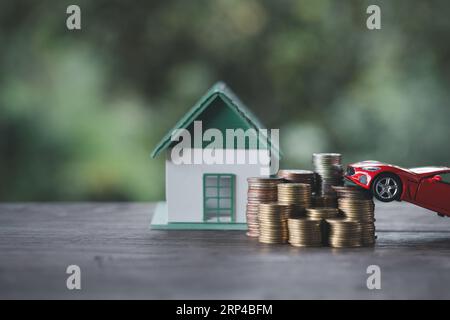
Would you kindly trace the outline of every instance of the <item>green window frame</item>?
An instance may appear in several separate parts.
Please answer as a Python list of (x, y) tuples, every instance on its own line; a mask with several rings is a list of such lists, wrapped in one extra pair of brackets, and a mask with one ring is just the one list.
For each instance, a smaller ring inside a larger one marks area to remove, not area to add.
[(225, 174), (209, 173), (203, 175), (203, 221), (210, 223), (235, 223), (235, 174)]

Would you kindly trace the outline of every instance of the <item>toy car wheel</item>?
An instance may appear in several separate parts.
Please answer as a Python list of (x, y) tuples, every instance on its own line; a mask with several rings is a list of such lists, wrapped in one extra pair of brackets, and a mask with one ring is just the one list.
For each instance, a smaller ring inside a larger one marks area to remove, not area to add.
[(402, 192), (402, 184), (400, 179), (396, 175), (390, 174), (382, 174), (375, 178), (372, 184), (372, 192), (375, 198), (383, 202), (390, 202), (395, 200), (399, 200)]

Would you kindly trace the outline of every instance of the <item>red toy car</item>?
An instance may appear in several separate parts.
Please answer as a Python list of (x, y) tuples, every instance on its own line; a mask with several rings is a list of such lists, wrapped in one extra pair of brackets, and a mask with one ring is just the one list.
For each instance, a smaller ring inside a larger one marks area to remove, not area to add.
[(358, 185), (372, 192), (375, 198), (383, 202), (390, 202), (396, 200), (406, 201), (425, 208), (435, 211), (441, 216), (450, 216), (450, 167), (426, 167), (406, 169), (396, 166), (375, 161), (362, 161), (364, 162), (355, 163), (348, 166), (345, 174), (345, 178)]

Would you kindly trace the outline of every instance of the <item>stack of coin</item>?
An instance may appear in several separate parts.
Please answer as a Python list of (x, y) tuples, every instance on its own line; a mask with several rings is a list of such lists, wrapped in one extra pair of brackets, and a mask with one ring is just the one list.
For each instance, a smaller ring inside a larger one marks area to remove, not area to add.
[(356, 186), (333, 186), (332, 188), (334, 189), (337, 194), (338, 199), (339, 198), (347, 198), (365, 200), (369, 200), (373, 198), (371, 193), (368, 191), (360, 187)]
[(311, 218), (312, 219), (325, 219), (342, 217), (342, 216), (337, 208), (307, 208), (306, 211), (307, 216)]
[(333, 218), (329, 219), (325, 219), (328, 226), (328, 235), (329, 233), (328, 244), (332, 247), (340, 248), (347, 247), (362, 247), (362, 228), (360, 223), (358, 222), (340, 218)]
[(269, 178), (255, 177), (253, 178), (248, 178), (248, 197), (247, 208), (246, 212), (248, 229), (247, 235), (251, 237), (258, 237), (259, 235), (258, 207), (260, 203), (277, 202), (277, 185), (285, 180), (278, 178)]
[(374, 222), (368, 222), (360, 221), (361, 226), (362, 230), (362, 244), (365, 246), (372, 246), (375, 244), (376, 240), (376, 236), (375, 232), (376, 230)]
[(289, 243), (294, 246), (301, 247), (317, 247), (322, 246), (322, 237), (321, 226), (322, 220), (318, 219), (300, 218), (288, 219), (289, 239)]
[(317, 174), (317, 179), (316, 183), (318, 191), (318, 193), (322, 195), (335, 194), (334, 189), (333, 191), (332, 186), (339, 186), (343, 184), (343, 168), (341, 162), (342, 158), (341, 154), (331, 153), (314, 153), (313, 156), (313, 163), (314, 169)]
[(337, 197), (332, 195), (326, 195), (322, 196), (318, 195), (314, 195), (312, 199), (312, 203), (314, 207), (318, 207), (337, 208), (338, 206), (337, 201)]
[[(328, 208), (322, 207), (324, 208), (310, 208), (306, 209), (306, 213), (307, 215), (310, 219), (323, 220), (335, 218), (342, 218), (343, 216), (339, 211), (337, 208)], [(329, 236), (328, 231), (326, 224), (322, 224), (322, 242), (324, 245), (328, 244), (328, 240)]]
[(375, 205), (373, 201), (369, 199), (365, 200), (346, 198), (338, 198), (338, 204), (339, 208), (348, 219), (358, 221), (365, 221), (374, 222), (374, 211)]
[(367, 246), (374, 245), (376, 237), (375, 232), (374, 202), (370, 199), (363, 200), (359, 199), (343, 198), (339, 198), (338, 202), (339, 204), (339, 208), (346, 218), (348, 220), (359, 222), (362, 228), (362, 232), (363, 244)]
[(372, 195), (364, 189), (357, 187), (334, 187), (339, 197), (338, 202), (339, 210), (343, 213), (347, 220), (355, 221), (360, 223), (362, 230), (362, 239), (363, 245), (368, 246), (374, 245), (376, 237), (375, 232), (375, 217), (374, 215), (375, 205), (372, 199)]
[(280, 204), (291, 205), (295, 205), (303, 209), (311, 207), (311, 185), (303, 183), (281, 183), (277, 185), (278, 189), (278, 201)]
[(259, 240), (261, 243), (276, 244), (286, 243), (288, 239), (288, 229), (287, 222), (289, 218), (292, 211), (293, 206), (286, 205), (282, 205), (277, 203), (266, 203), (259, 205), (259, 211), (258, 215), (259, 225)]
[(309, 184), (311, 185), (311, 189), (314, 190), (315, 182), (315, 175), (313, 171), (305, 170), (289, 170), (283, 169), (278, 171), (278, 177), (285, 179), (287, 182), (298, 183), (304, 183)]

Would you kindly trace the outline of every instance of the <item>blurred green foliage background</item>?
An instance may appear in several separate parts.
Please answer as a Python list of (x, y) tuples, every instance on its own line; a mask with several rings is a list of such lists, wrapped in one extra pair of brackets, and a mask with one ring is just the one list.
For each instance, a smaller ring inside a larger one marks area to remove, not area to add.
[[(108, 0), (42, 1), (4, 0), (0, 5), (0, 201), (86, 200), (156, 200), (164, 197), (164, 174), (163, 157), (151, 161), (149, 152), (166, 132), (215, 81), (224, 80), (269, 128), (280, 128), (281, 146), (284, 153), (283, 167), (310, 168), (311, 153), (321, 151), (343, 152), (345, 162), (369, 159), (382, 160), (404, 166), (434, 165), (450, 165), (449, 129), (450, 41), (450, 2), (445, 0), (420, 1), (406, 0), (387, 1), (337, 0), (214, 0), (120, 1)], [(68, 31), (66, 27), (66, 9), (69, 4), (78, 4), (82, 11), (82, 31)], [(366, 26), (368, 4), (379, 4), (382, 11), (382, 30), (369, 32)]]

